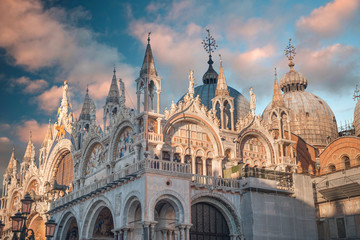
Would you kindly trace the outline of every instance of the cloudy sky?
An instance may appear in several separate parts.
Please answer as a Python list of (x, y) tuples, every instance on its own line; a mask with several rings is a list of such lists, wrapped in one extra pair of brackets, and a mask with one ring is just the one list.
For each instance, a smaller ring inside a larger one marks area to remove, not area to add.
[(305, 75), (309, 84), (307, 90), (324, 99), (335, 113), (338, 124), (353, 120), (354, 103), (352, 96), (356, 84), (360, 82), (360, 0), (311, 1), (287, 1), (283, 0), (265, 1), (234, 1), (230, 0), (210, 1), (191, 0), (175, 1), (119, 1), (115, 0), (101, 1), (89, 0), (85, 1), (75, 0), (69, 1), (51, 0), (47, 1), (33, 0), (0, 0), (0, 160), (0, 173), (6, 167), (10, 157), (12, 145), (16, 146), (16, 156), (21, 162), (31, 129), (37, 148), (42, 142), (49, 119), (55, 122), (56, 110), (60, 103), (61, 89), (64, 79), (69, 81), (71, 103), (78, 118), (87, 85), (91, 96), (97, 103), (97, 120), (102, 119), (102, 107), (110, 85), (113, 66), (117, 68), (117, 75), (126, 82), (127, 106), (134, 107), (136, 103), (134, 86), (144, 56), (147, 34), (151, 30), (151, 43), (158, 73), (162, 78), (162, 109), (170, 105), (171, 100), (178, 100), (187, 90), (189, 69), (194, 69), (197, 84), (201, 84), (201, 78), (207, 67), (207, 55), (200, 43), (206, 35), (205, 29), (210, 29), (219, 46), (214, 54), (215, 70), (219, 65), (218, 53), (222, 55), (227, 83), (241, 92), (248, 98), (248, 89), (252, 85), (258, 100), (256, 113), (260, 115), (271, 99), (275, 66), (278, 70), (279, 78), (288, 71), (288, 62), (284, 55), (284, 49), (291, 37), (296, 48), (295, 69)]

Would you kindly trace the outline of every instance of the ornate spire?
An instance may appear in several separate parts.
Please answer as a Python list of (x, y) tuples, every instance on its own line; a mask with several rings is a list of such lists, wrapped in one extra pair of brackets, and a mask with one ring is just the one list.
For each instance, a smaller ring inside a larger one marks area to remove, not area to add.
[[(149, 71), (149, 75), (152, 76), (158, 76), (155, 66), (154, 59), (152, 53), (150, 42), (150, 38), (151, 32), (149, 32), (148, 35), (147, 41), (148, 41), (142, 66), (140, 73), (140, 76), (144, 76), (145, 77), (147, 76), (147, 72)], [(149, 69), (147, 69), (148, 67), (149, 65)]]
[(32, 133), (30, 130), (30, 135), (27, 147), (24, 155), (23, 162), (24, 163), (29, 163), (35, 161), (35, 149), (34, 145), (32, 141)]
[(289, 41), (289, 45), (287, 46), (286, 47), (284, 51), (286, 56), (290, 62), (289, 63), (290, 71), (294, 71), (294, 68), (293, 68), (295, 64), (294, 64), (292, 60), (293, 60), (296, 54), (295, 50), (297, 49), (291, 44), (291, 40), (292, 40), (290, 37)]
[(217, 72), (213, 69), (212, 65), (214, 62), (212, 61), (212, 57), (211, 53), (219, 46), (216, 43), (215, 39), (210, 35), (210, 31), (211, 30), (207, 29), (206, 30), (208, 34), (204, 40), (202, 42), (203, 46), (205, 50), (209, 55), (209, 59), (207, 63), (209, 64), (209, 67), (207, 71), (203, 76), (203, 83), (206, 84), (212, 84), (217, 82), (217, 78), (218, 76)]
[[(17, 171), (17, 165), (17, 161), (15, 157), (15, 147), (13, 146), (12, 152), (8, 166), (6, 172), (7, 175), (11, 175), (13, 173)], [(16, 171), (14, 171), (15, 169)]]
[[(88, 87), (87, 87), (85, 96), (84, 101), (80, 115), (79, 120), (83, 120), (88, 121), (90, 120), (90, 97), (88, 93)], [(115, 73), (115, 68), (114, 70), (114, 75)]]
[(223, 68), (222, 63), (221, 54), (219, 54), (220, 60), (220, 66), (219, 73), (217, 81), (217, 85), (216, 89), (215, 96), (222, 95), (230, 96), (229, 95), (229, 93), (227, 85)]
[(125, 87), (124, 83), (120, 77), (119, 82), (121, 94), (120, 97), (120, 103), (121, 105), (125, 105), (126, 99), (125, 91)]
[(51, 119), (49, 119), (48, 129), (47, 130), (44, 140), (42, 144), (42, 147), (46, 147), (47, 143), (52, 140), (53, 137), (52, 136), (51, 121)]
[(283, 98), (281, 92), (280, 87), (278, 83), (277, 76), (276, 67), (275, 70), (275, 74), (274, 87), (273, 92), (272, 107), (283, 107), (285, 106)]
[[(113, 76), (111, 84), (108, 95), (106, 99), (106, 104), (109, 103), (109, 102), (118, 104), (119, 102), (119, 89), (117, 84), (116, 75), (116, 71), (114, 66), (113, 75)], [(85, 99), (86, 101), (86, 96)], [(87, 95), (88, 97), (88, 94)], [(85, 102), (84, 103), (85, 105)]]

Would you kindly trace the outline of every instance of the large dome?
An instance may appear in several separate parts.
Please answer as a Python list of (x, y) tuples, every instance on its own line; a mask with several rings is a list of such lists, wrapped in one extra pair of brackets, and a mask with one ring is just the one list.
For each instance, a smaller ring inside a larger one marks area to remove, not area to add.
[[(239, 117), (244, 117), (249, 113), (250, 109), (250, 105), (248, 101), (240, 92), (233, 88), (229, 86), (228, 87), (229, 93), (231, 97), (234, 97), (234, 108), (235, 106), (234, 116), (235, 124)], [(207, 109), (211, 109), (212, 107), (212, 103), (211, 99), (215, 98), (215, 93), (217, 84), (215, 83), (213, 84), (204, 84), (200, 86), (196, 86), (194, 96), (195, 98), (198, 94), (201, 101), (201, 103), (207, 107)], [(179, 100), (179, 101), (183, 100), (184, 96)]]
[[(337, 125), (335, 117), (332, 111), (326, 102), (317, 96), (309, 92), (303, 91), (292, 91), (283, 93), (284, 106), (290, 109), (290, 119), (291, 117), (290, 126), (292, 132), (302, 137), (309, 144), (320, 146), (326, 146), (331, 141), (338, 137)], [(265, 120), (269, 120), (269, 113), (272, 107), (270, 103), (265, 109), (263, 113), (263, 117)]]
[(355, 107), (354, 114), (354, 124), (353, 122), (355, 129), (355, 135), (358, 136), (360, 135), (360, 101), (358, 100)]

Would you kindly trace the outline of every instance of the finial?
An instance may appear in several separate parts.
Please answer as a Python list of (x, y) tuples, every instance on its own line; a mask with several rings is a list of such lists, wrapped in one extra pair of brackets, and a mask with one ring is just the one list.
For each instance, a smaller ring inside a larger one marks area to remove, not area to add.
[(277, 70), (275, 66), (274, 71), (275, 78), (277, 78)]
[(49, 125), (51, 122), (51, 118), (49, 118)]
[(30, 136), (29, 140), (32, 140), (32, 131), (30, 129)]
[(289, 45), (287, 46), (286, 47), (284, 51), (285, 51), (285, 54), (289, 61), (290, 61), (289, 64), (290, 69), (293, 70), (294, 65), (295, 65), (292, 61), (294, 58), (296, 54), (295, 50), (297, 49), (291, 44), (291, 40), (292, 40), (290, 37), (289, 41)]
[(147, 39), (149, 45), (150, 43), (150, 38), (151, 32), (148, 32), (148, 38)]
[(87, 86), (86, 91), (87, 95), (89, 90), (88, 89), (88, 83)]
[(222, 64), (222, 58), (221, 54), (219, 54), (220, 62), (221, 66)]
[(115, 64), (114, 65), (114, 69), (113, 72), (115, 76), (116, 71)]
[(215, 39), (210, 35), (210, 31), (211, 30), (207, 29), (206, 30), (208, 34), (204, 40), (203, 39), (202, 44), (205, 50), (209, 55), (209, 62), (212, 62), (208, 64), (212, 64), (213, 63), (211, 59), (211, 53), (215, 51), (218, 46), (216, 43)]
[(353, 100), (355, 101), (360, 98), (360, 93), (359, 95), (360, 91), (358, 88), (358, 84), (356, 84), (356, 88), (355, 88), (353, 96)]

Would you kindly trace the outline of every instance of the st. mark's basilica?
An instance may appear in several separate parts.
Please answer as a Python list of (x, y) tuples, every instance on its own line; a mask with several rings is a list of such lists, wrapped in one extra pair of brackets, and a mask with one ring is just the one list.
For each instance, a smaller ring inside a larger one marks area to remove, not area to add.
[(268, 77), (274, 81), (272, 100), (261, 115), (255, 115), (256, 101), (256, 89), (250, 88), (250, 99), (246, 99), (239, 91), (227, 85), (226, 76), (226, 62), (220, 59), (220, 67), (217, 72), (213, 67), (212, 53), (216, 45), (209, 32), (204, 44), (209, 56), (207, 69), (202, 78), (202, 84), (195, 87), (194, 70), (189, 71), (188, 90), (180, 100), (169, 102), (164, 110), (160, 110), (162, 88), (161, 75), (156, 69), (149, 36), (142, 67), (136, 80), (137, 108), (133, 109), (125, 105), (126, 98), (124, 82), (118, 78), (114, 70), (108, 95), (104, 104), (103, 119), (96, 119), (96, 106), (87, 89), (80, 116), (74, 116), (68, 96), (72, 83), (64, 81), (62, 98), (55, 123), (50, 122), (38, 155), (30, 137), (23, 159), (16, 159), (14, 148), (4, 175), (0, 214), (5, 226), (0, 239), (9, 240), (13, 237), (11, 217), (20, 210), (21, 200), (29, 193), (34, 202), (31, 212), (27, 216), (26, 226), (34, 231), (35, 239), (45, 240), (45, 223), (51, 216), (57, 224), (54, 239), (179, 240), (322, 239), (360, 239), (360, 102), (354, 110), (354, 127), (339, 133), (335, 116), (326, 101), (306, 90), (310, 81), (295, 69), (295, 50), (290, 41), (285, 51), (289, 62), (289, 71), (278, 81), (277, 74)]

